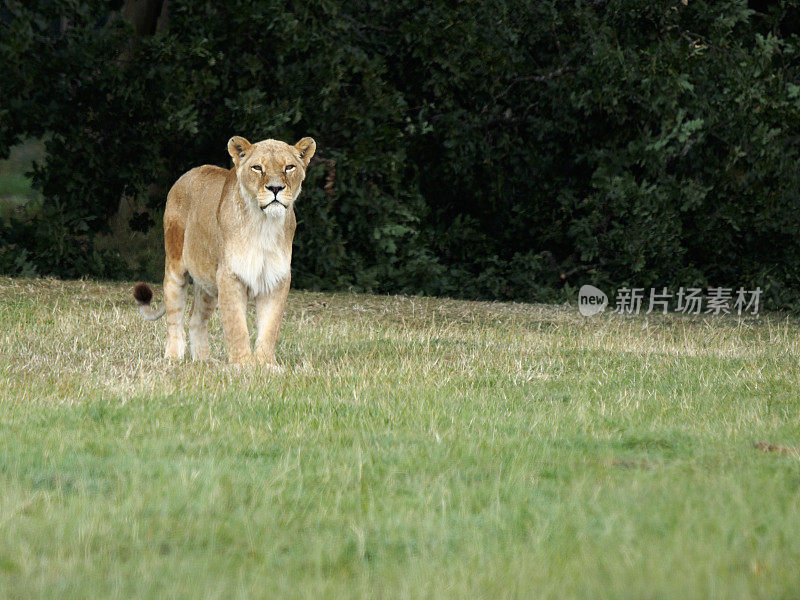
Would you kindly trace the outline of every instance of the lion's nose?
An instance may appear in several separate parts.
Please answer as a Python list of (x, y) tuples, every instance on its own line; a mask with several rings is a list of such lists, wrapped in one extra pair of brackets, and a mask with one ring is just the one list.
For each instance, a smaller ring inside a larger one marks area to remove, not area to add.
[(272, 192), (277, 197), (278, 193), (286, 187), (284, 186), (268, 186), (270, 185), (266, 186), (266, 189)]

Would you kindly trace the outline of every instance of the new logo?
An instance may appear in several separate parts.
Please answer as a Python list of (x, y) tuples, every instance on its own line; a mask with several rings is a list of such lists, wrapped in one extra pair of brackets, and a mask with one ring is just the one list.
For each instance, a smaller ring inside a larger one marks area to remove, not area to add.
[(586, 284), (580, 288), (578, 298), (579, 310), (582, 315), (589, 317), (602, 312), (608, 304), (608, 297), (603, 291), (591, 285)]

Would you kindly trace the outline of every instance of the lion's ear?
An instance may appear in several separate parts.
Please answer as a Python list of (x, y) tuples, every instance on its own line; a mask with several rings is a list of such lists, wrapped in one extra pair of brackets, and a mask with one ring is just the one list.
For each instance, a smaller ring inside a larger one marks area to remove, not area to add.
[(227, 148), (229, 153), (233, 160), (235, 165), (238, 166), (240, 159), (245, 157), (246, 153), (251, 145), (249, 141), (240, 136), (233, 136), (228, 142)]
[(300, 158), (303, 162), (305, 167), (307, 167), (312, 157), (314, 156), (316, 148), (316, 143), (312, 137), (305, 137), (295, 144), (295, 148), (297, 149)]

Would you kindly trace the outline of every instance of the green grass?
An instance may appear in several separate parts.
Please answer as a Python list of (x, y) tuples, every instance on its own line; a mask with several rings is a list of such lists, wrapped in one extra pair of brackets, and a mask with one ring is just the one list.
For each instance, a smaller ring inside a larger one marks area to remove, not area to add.
[(40, 140), (28, 140), (12, 148), (8, 159), (0, 161), (0, 221), (13, 214), (21, 214), (26, 207), (31, 208), (30, 203), (41, 198), (40, 193), (32, 188), (32, 183), (26, 173), (31, 170), (34, 161), (41, 161), (44, 155), (44, 143)]
[(226, 367), (218, 316), (212, 320), (212, 363), (171, 365), (162, 359), (165, 324), (140, 321), (126, 285), (0, 278), (0, 598), (86, 598), (796, 598), (800, 587), (800, 347), (800, 321), (775, 315), (757, 319), (600, 316), (585, 320), (574, 307), (464, 302), (438, 299), (292, 292), (278, 353), (284, 373)]
[(20, 215), (24, 214), (26, 210), (30, 211), (36, 208), (34, 203), (39, 197), (38, 192), (31, 187), (31, 181), (26, 177), (22, 175), (0, 175), (0, 221), (1, 221), (12, 215)]
[(18, 174), (0, 176), (0, 197), (5, 198), (26, 198), (34, 195), (31, 185), (31, 181), (25, 175)]

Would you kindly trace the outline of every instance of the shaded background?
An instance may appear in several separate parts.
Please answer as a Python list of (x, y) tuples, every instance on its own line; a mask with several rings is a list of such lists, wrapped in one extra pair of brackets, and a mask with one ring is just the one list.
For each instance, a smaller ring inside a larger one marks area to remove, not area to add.
[[(203, 162), (229, 166), (226, 142), (235, 133), (254, 141), (270, 137), (292, 142), (308, 134), (319, 143), (298, 207), (292, 285), (314, 289), (417, 293), (473, 298), (555, 301), (571, 297), (583, 282), (602, 287), (761, 286), (768, 308), (800, 308), (800, 136), (800, 11), (796, 2), (610, 0), (437, 2), (331, 0), (318, 2), (142, 0), (111, 3), (68, 0), (6, 2), (0, 14), (0, 157), (14, 156), (0, 171), (0, 271), (8, 274), (160, 280), (163, 261), (160, 221), (168, 188), (181, 173)], [(27, 178), (20, 174), (31, 158), (35, 160)]]

